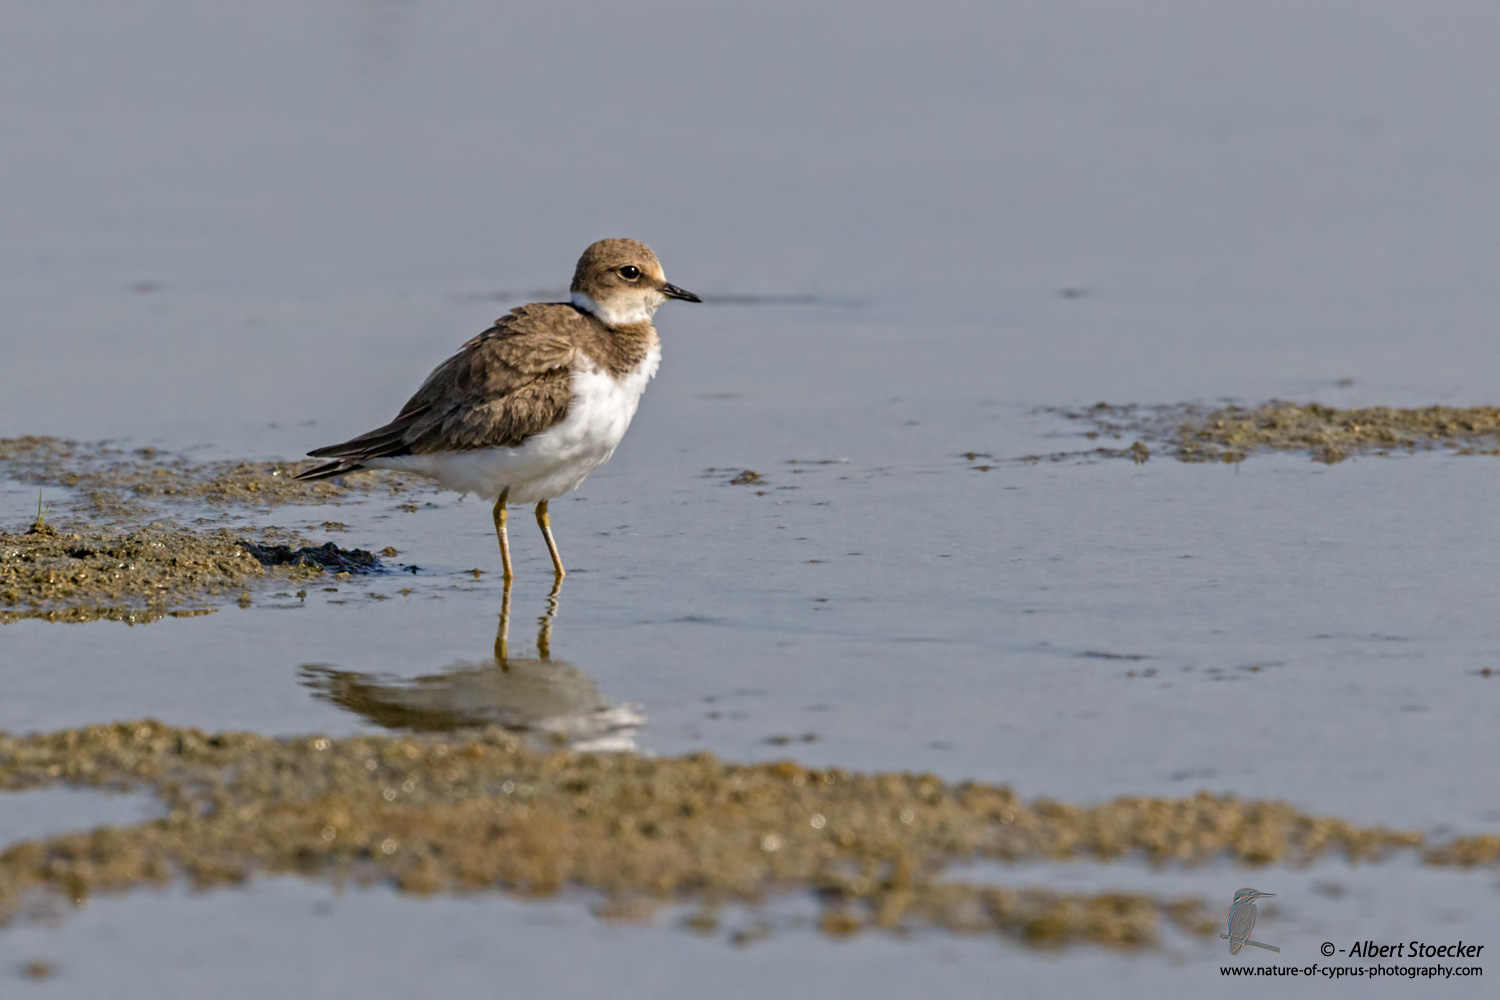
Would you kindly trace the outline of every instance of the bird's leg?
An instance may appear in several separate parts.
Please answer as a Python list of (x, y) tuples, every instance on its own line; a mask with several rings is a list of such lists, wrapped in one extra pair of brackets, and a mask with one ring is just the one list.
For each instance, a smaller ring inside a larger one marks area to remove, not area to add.
[(559, 580), (566, 575), (557, 546), (553, 537), (550, 525), (550, 517), (548, 513), (548, 501), (544, 500), (537, 504), (535, 511), (537, 522), (543, 532), (548, 549), (554, 565), (556, 577)]
[(504, 578), (507, 588), (514, 577), (511, 562), (506, 525), (507, 516), (506, 505), (508, 494), (508, 489), (500, 494), (493, 509), (493, 518), (502, 557)]
[(508, 627), (509, 623), (511, 588), (508, 580), (503, 591), (502, 606), (499, 617), (499, 625), (496, 636), (494, 649), (496, 664), (503, 670), (508, 670)]

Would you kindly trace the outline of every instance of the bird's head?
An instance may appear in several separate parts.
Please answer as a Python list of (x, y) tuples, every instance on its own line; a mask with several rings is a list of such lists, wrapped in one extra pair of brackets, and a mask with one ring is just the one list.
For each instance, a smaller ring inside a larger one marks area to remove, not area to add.
[(1233, 903), (1237, 905), (1241, 903), (1252, 902), (1258, 899), (1276, 895), (1276, 894), (1260, 892), (1252, 888), (1247, 887), (1237, 891), (1234, 896)]
[(669, 299), (697, 302), (701, 301), (697, 296), (667, 282), (659, 260), (649, 247), (633, 239), (603, 239), (588, 247), (579, 259), (571, 285), (572, 302), (576, 307), (593, 315), (609, 327), (623, 326), (649, 322), (657, 308)]

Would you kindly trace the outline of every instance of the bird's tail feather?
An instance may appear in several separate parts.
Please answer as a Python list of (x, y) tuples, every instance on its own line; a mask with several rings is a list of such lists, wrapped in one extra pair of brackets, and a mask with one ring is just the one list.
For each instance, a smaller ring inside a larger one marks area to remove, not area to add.
[(310, 481), (326, 479), (342, 475), (363, 469), (364, 465), (358, 462), (342, 459), (314, 467), (298, 474), (294, 478), (299, 481)]

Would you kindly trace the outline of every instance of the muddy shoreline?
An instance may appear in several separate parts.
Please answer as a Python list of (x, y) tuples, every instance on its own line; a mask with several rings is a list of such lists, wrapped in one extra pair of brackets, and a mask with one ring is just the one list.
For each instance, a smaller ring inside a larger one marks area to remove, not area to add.
[(228, 528), (199, 532), (165, 525), (115, 532), (63, 532), (44, 524), (19, 535), (0, 532), (0, 625), (27, 618), (76, 623), (105, 619), (139, 625), (165, 618), (211, 613), (217, 602), (230, 595), (247, 604), (253, 591), (269, 584), (303, 585), (327, 575), (336, 577), (381, 572), (381, 558), (367, 551), (342, 549), (330, 542), (317, 547), (298, 537), (290, 544), (250, 540)]
[(1433, 845), (1421, 834), (1308, 815), (1286, 804), (1203, 794), (1181, 799), (1124, 798), (1093, 807), (1020, 799), (1004, 786), (948, 783), (926, 774), (856, 774), (784, 761), (750, 766), (725, 763), (708, 754), (662, 759), (535, 749), (499, 726), (462, 736), (267, 737), (248, 733), (210, 733), (144, 720), (0, 739), (0, 788), (10, 791), (59, 785), (150, 791), (163, 815), (131, 827), (109, 827), (9, 845), (0, 854), (0, 913), (13, 914), (38, 891), (75, 901), (181, 878), (201, 887), (238, 884), (261, 874), (291, 873), (334, 883), (386, 884), (414, 894), (502, 891), (532, 898), (580, 888), (608, 900), (606, 911), (647, 913), (667, 903), (697, 904), (696, 930), (713, 930), (717, 907), (803, 891), (819, 899), (823, 932), (930, 927), (965, 933), (1001, 933), (1043, 948), (1079, 943), (1149, 948), (1166, 922), (1198, 934), (1211, 934), (1217, 919), (1196, 901), (1117, 893), (1089, 896), (967, 883), (947, 870), (962, 861), (1085, 860), (1190, 865), (1225, 859), (1244, 865), (1305, 864), (1329, 854), (1369, 863), (1414, 849), (1431, 865), (1493, 865), (1500, 856), (1500, 838), (1476, 836)]
[(284, 504), (324, 504), (374, 492), (397, 497), (418, 485), (411, 477), (355, 474), (340, 482), (300, 483), (291, 478), (308, 463), (200, 462), (152, 448), (127, 449), (104, 442), (85, 443), (42, 437), (0, 438), (0, 474), (19, 482), (68, 490), (63, 496), (50, 498), (39, 489), (38, 514), (31, 524), (0, 532), (0, 624), (31, 618), (73, 623), (105, 619), (137, 624), (210, 612), (227, 597), (248, 603), (254, 591), (271, 584), (296, 586), (324, 576), (377, 573), (383, 569), (380, 557), (366, 551), (344, 549), (329, 543), (317, 547), (301, 534), (276, 527), (226, 529), (231, 513), (249, 508), (262, 512)]
[(1388, 456), (1441, 449), (1461, 454), (1500, 455), (1500, 407), (1340, 408), (1275, 400), (1258, 406), (1207, 408), (1190, 404), (1155, 406), (1097, 404), (1086, 409), (1051, 411), (1091, 428), (1083, 433), (1090, 439), (1136, 440), (1127, 448), (1102, 447), (1088, 453), (1106, 457), (1126, 457), (1141, 463), (1155, 453), (1189, 463), (1238, 463), (1261, 451), (1305, 452), (1313, 461), (1331, 465), (1360, 455)]

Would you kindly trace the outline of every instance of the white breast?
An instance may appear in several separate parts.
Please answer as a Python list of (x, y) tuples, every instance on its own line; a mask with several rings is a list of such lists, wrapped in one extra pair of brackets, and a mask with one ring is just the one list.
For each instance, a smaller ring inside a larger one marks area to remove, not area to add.
[(371, 460), (368, 467), (409, 471), (433, 478), (446, 488), (491, 499), (508, 489), (508, 503), (530, 504), (576, 489), (594, 468), (608, 460), (622, 439), (635, 413), (647, 382), (655, 375), (660, 363), (660, 347), (654, 344), (638, 366), (616, 379), (590, 362), (575, 366), (571, 381), (571, 400), (564, 420), (513, 448), (490, 448)]

